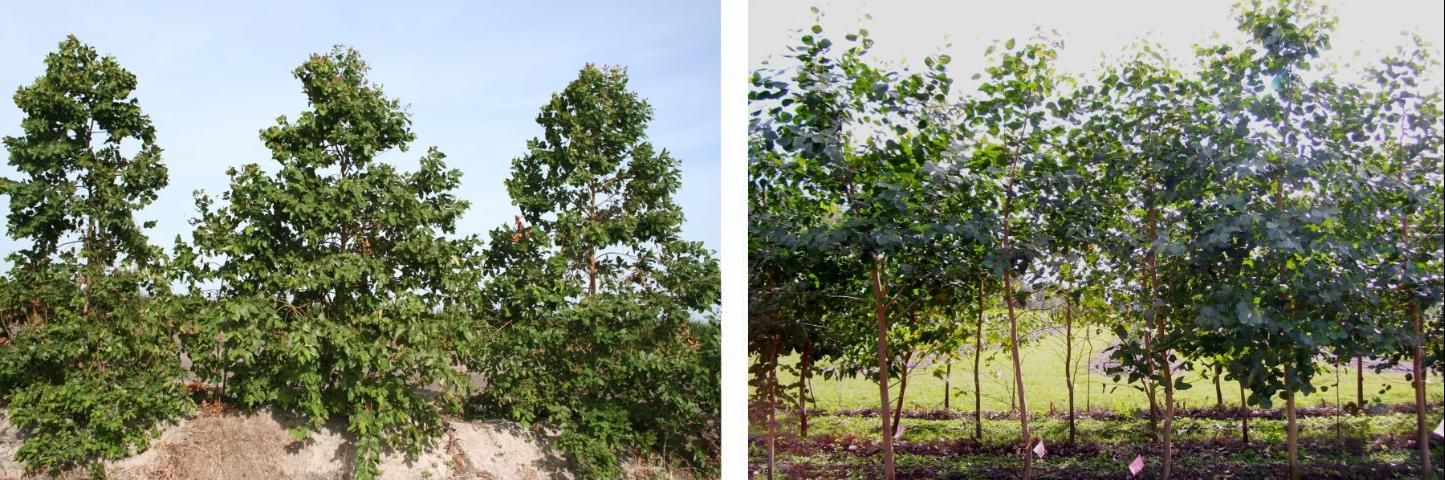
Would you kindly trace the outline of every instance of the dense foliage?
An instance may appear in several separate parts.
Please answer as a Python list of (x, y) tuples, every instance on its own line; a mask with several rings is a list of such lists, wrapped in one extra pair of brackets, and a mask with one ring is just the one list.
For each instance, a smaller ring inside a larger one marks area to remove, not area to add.
[(137, 77), (71, 36), (45, 59), (45, 74), (15, 93), (15, 103), (25, 115), (21, 136), (4, 138), (10, 162), (21, 177), (0, 179), (0, 192), (11, 199), (7, 230), (11, 237), (27, 241), (30, 246), (9, 256), (10, 271), (0, 282), (0, 325), (0, 402), (8, 401), (14, 422), (27, 436), (15, 457), (36, 472), (50, 472), (126, 456), (134, 448), (144, 449), (160, 421), (175, 417), (191, 406), (182, 392), (178, 348), (170, 334), (180, 315), (171, 309), (165, 271), (167, 259), (148, 240), (134, 216), (168, 181), (153, 126), (133, 96)]
[(588, 66), (542, 109), (537, 119), (544, 135), (528, 142), (528, 153), (514, 159), (508, 191), (522, 212), (514, 224), (493, 230), (487, 262), (487, 319), (493, 331), (488, 360), (472, 366), (490, 382), (480, 399), (482, 405), (525, 423), (539, 421), (562, 428), (559, 446), (574, 455), (588, 477), (615, 477), (621, 474), (615, 452), (624, 449), (644, 449), (674, 456), (706, 471), (717, 470), (720, 387), (719, 329), (711, 310), (719, 296), (718, 264), (700, 243), (679, 238), (683, 213), (671, 197), (679, 185), (679, 160), (649, 143), (644, 130), (652, 115), (651, 107), (628, 88), (624, 69)]
[[(1425, 318), (1440, 308), (1442, 273), (1441, 93), (1423, 72), (1440, 65), (1419, 41), (1367, 69), (1341, 71), (1316, 66), (1337, 20), (1308, 1), (1244, 1), (1235, 12), (1248, 43), (1199, 46), (1193, 63), (1183, 67), (1147, 43), (1104, 65), (1092, 79), (1066, 76), (1051, 66), (1062, 43), (1046, 36), (994, 45), (974, 92), (950, 96), (946, 56), (925, 57), (923, 73), (893, 70), (865, 57), (873, 42), (865, 30), (830, 40), (818, 24), (804, 30), (781, 64), (754, 72), (750, 97), (750, 345), (756, 398), (768, 406), (769, 432), (777, 402), (795, 400), (777, 380), (778, 355), (812, 350), (811, 365), (876, 376), (880, 391), (882, 475), (893, 476), (889, 394), (906, 395), (906, 377), (890, 383), (889, 374), (907, 370), (914, 351), (950, 363), (964, 347), (975, 355), (1001, 347), (1014, 356), (1014, 405), (1019, 413), (1023, 477), (1029, 477), (1034, 443), (1017, 351), (1034, 330), (1055, 325), (1020, 325), (1019, 308), (1049, 309), (1071, 347), (1077, 320), (1110, 328), (1120, 341), (1110, 352), (1115, 381), (1146, 392), (1165, 477), (1171, 475), (1174, 391), (1191, 387), (1179, 373), (1201, 367), (1243, 383), (1249, 403), (1269, 407), (1275, 398), (1285, 399), (1291, 472), (1297, 472), (1295, 396), (1311, 394), (1318, 363), (1373, 358), (1381, 365), (1411, 360), (1417, 397), (1419, 458), (1430, 471), (1423, 378), (1442, 332)], [(859, 352), (876, 355), (877, 367), (859, 370)], [(1003, 309), (998, 326), (984, 325), (985, 311)]]
[(356, 438), (355, 477), (375, 478), (383, 451), (419, 454), (444, 434), (443, 414), (460, 414), (478, 373), (485, 386), (476, 400), (488, 412), (560, 429), (559, 444), (590, 478), (621, 475), (618, 453), (655, 455), (711, 473), (717, 472), (720, 384), (717, 263), (701, 243), (681, 239), (682, 209), (671, 199), (680, 183), (679, 161), (646, 141), (651, 107), (630, 90), (623, 69), (589, 67), (545, 108), (538, 120), (547, 133), (517, 159), (507, 187), (522, 212), (515, 227), (495, 230), (488, 256), (479, 237), (456, 233), (468, 203), (458, 198), (462, 172), (448, 167), (440, 150), (428, 148), (409, 173), (378, 158), (389, 151), (406, 152), (415, 138), (408, 112), (371, 80), (359, 53), (344, 47), (312, 56), (293, 72), (309, 105), (294, 121), (283, 116), (259, 134), (276, 164), (231, 168), (229, 189), (216, 198), (198, 191), (191, 240), (177, 238), (172, 256), (149, 243), (133, 213), (149, 204), (168, 181), (153, 127), (132, 96), (137, 78), (72, 37), (46, 59), (46, 73), (14, 96), (24, 115), (22, 136), (4, 138), (10, 161), (22, 177), (0, 180), (0, 193), (10, 197), (9, 235), (25, 241), (0, 286), (0, 400), (23, 435), (17, 459), (36, 472), (58, 473), (82, 466), (104, 476), (103, 462), (144, 450), (161, 422), (176, 419), (193, 407), (187, 389), (205, 401), (287, 411), (307, 419), (289, 433), (299, 441), (336, 419)]
[[(476, 286), (476, 237), (448, 238), (467, 205), (452, 193), (460, 184), (460, 172), (445, 167), (443, 154), (432, 147), (420, 158), (418, 171), (403, 174), (375, 157), (391, 149), (404, 150), (414, 138), (407, 113), (366, 78), (367, 66), (355, 51), (338, 47), (327, 55), (315, 55), (295, 70), (310, 107), (293, 123), (284, 116), (260, 135), (280, 168), (268, 176), (256, 163), (228, 171), (232, 181), (226, 205), (213, 209), (210, 197), (199, 195), (195, 243), (198, 259), (197, 280), (220, 283), (220, 301), (205, 316), (202, 339), (216, 339), (218, 344), (198, 351), (218, 351), (218, 357), (198, 356), (199, 363), (216, 362), (214, 383), (226, 382), (226, 393), (248, 406), (271, 405), (306, 414), (309, 429), (320, 428), (332, 415), (348, 418), (348, 430), (357, 436), (357, 477), (372, 478), (383, 447), (416, 454), (442, 433), (441, 408), (456, 409), (468, 386), (464, 374), (453, 368), (471, 347), (472, 323), (468, 306)], [(436, 399), (419, 389), (430, 384), (438, 388)], [(305, 427), (292, 432), (304, 439)]]

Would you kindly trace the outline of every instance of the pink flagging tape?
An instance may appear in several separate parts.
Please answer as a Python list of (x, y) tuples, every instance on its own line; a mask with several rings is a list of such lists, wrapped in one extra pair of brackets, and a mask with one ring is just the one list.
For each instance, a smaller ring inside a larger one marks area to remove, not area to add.
[(1441, 437), (1445, 437), (1445, 420), (1442, 420), (1439, 426), (1435, 429), (1433, 433), (1437, 436)]
[(1033, 451), (1039, 458), (1043, 458), (1047, 452), (1044, 443), (1041, 438)]
[(1144, 459), (1139, 454), (1128, 467), (1131, 474), (1131, 477), (1136, 476), (1144, 469), (1145, 465)]

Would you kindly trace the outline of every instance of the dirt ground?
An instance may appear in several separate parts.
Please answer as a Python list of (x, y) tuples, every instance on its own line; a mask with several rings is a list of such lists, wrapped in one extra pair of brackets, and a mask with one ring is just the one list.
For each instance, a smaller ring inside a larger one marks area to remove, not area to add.
[[(350, 479), (355, 449), (343, 422), (333, 422), (301, 442), (292, 441), (286, 429), (301, 423), (301, 419), (287, 414), (268, 411), (248, 413), (200, 413), (168, 427), (146, 452), (106, 464), (108, 478), (126, 480), (155, 479)], [(448, 419), (446, 434), (429, 450), (410, 460), (401, 452), (384, 453), (380, 467), (382, 479), (574, 479), (568, 460), (550, 445), (551, 434), (529, 430), (509, 421), (468, 421)], [(23, 479), (23, 465), (13, 460), (21, 441), (6, 415), (0, 410), (0, 480)], [(669, 478), (666, 472), (631, 460), (623, 467), (633, 478)]]

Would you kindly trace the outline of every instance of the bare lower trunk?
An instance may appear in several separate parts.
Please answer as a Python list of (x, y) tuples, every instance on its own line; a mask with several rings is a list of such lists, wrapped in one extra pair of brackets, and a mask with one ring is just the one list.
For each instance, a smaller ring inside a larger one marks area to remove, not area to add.
[(873, 287), (875, 298), (875, 317), (878, 331), (877, 346), (877, 363), (879, 379), (880, 397), (880, 410), (882, 442), (884, 459), (884, 475), (887, 480), (893, 480), (895, 476), (892, 436), (893, 430), (890, 422), (888, 382), (888, 336), (886, 290), (881, 277), (881, 259), (875, 259), (872, 272)]
[(1249, 433), (1249, 417), (1250, 415), (1247, 398), (1243, 382), (1241, 379), (1240, 386), (1240, 394), (1241, 402), (1239, 411), (1241, 422), (1241, 432), (1243, 444), (1247, 446), (1250, 442)]
[(811, 344), (806, 344), (801, 354), (801, 366), (798, 390), (799, 390), (798, 404), (800, 437), (805, 438), (808, 436), (808, 417), (806, 407), (806, 401), (808, 393), (807, 388), (811, 372)]
[(1021, 367), (1021, 360), (1018, 343), (1018, 324), (1013, 302), (1010, 275), (1009, 271), (1004, 273), (1004, 294), (1010, 321), (1010, 342), (1015, 383), (1017, 391), (1018, 409), (1020, 415), (1021, 431), (1024, 446), (1023, 450), (1024, 464), (1023, 479), (1031, 479), (1033, 454), (1028, 447), (1033, 443), (1029, 430), (1028, 419), (1029, 414), (1027, 407)]
[[(1159, 408), (1157, 400), (1157, 392), (1156, 383), (1152, 380), (1154, 373), (1154, 357), (1146, 353), (1146, 360), (1145, 364), (1146, 374), (1143, 380), (1142, 380), (1145, 392), (1149, 402), (1149, 425), (1150, 433), (1156, 440), (1160, 439), (1158, 422), (1159, 416)], [(1152, 335), (1148, 332), (1144, 333), (1144, 348), (1146, 352), (1150, 349)]]
[(776, 454), (776, 393), (777, 379), (776, 375), (777, 363), (777, 339), (769, 341), (768, 354), (769, 370), (767, 382), (769, 407), (768, 418), (768, 460), (767, 473), (770, 480), (776, 478), (775, 464)]
[(1356, 406), (1359, 412), (1363, 413), (1363, 409), (1365, 405), (1364, 388), (1364, 380), (1363, 376), (1364, 372), (1363, 363), (1363, 357), (1358, 357), (1356, 360), (1356, 377), (1357, 397)]
[[(1166, 322), (1158, 310), (1159, 300), (1159, 292), (1157, 275), (1158, 263), (1155, 247), (1151, 247), (1147, 257), (1149, 292), (1150, 290), (1150, 308), (1155, 326), (1155, 342), (1166, 342), (1160, 353), (1160, 365), (1164, 387), (1165, 401), (1163, 429), (1161, 437), (1162, 441), (1162, 478), (1169, 479), (1172, 474), (1172, 421), (1174, 414), (1173, 385), (1170, 355), (1167, 342)], [(1157, 224), (1158, 210), (1151, 201), (1147, 223), (1148, 235), (1151, 245), (1157, 245)]]
[(975, 424), (975, 440), (982, 440), (981, 396), (980, 375), (983, 329), (984, 297), (984, 278), (981, 274), (979, 278), (977, 321), (976, 319), (976, 339), (974, 356), (973, 375), (975, 406), (974, 414)]
[(909, 369), (908, 365), (914, 352), (910, 351), (905, 354), (903, 361), (902, 370), (900, 377), (900, 390), (898, 395), (894, 412), (894, 427), (891, 435), (896, 437), (901, 428), (901, 413), (904, 403), (909, 373)]
[(951, 384), (951, 365), (952, 361), (951, 357), (946, 360), (945, 369), (945, 379), (943, 407), (945, 411), (950, 410)]
[(1425, 373), (1423, 365), (1425, 353), (1423, 339), (1424, 339), (1423, 320), (1419, 311), (1418, 302), (1412, 300), (1410, 304), (1411, 314), (1413, 318), (1416, 337), (1413, 350), (1413, 380), (1417, 412), (1417, 439), (1420, 452), (1422, 471), (1422, 478), (1428, 480), (1432, 477), (1432, 471), (1430, 447), (1430, 434), (1428, 430), (1427, 409), (1425, 390)]
[(1213, 381), (1216, 392), (1216, 408), (1222, 411), (1224, 407), (1222, 395), (1221, 376), (1221, 370), (1219, 365), (1213, 365)]
[(1068, 440), (1071, 444), (1075, 442), (1076, 433), (1075, 410), (1075, 394), (1074, 390), (1075, 382), (1075, 374), (1072, 361), (1073, 357), (1072, 345), (1073, 341), (1072, 316), (1072, 306), (1071, 297), (1066, 296), (1066, 307), (1065, 311), (1066, 325), (1065, 379), (1068, 397), (1068, 419), (1069, 425)]
[(1296, 420), (1295, 393), (1292, 387), (1287, 387), (1286, 396), (1287, 434), (1288, 468), (1290, 480), (1298, 480), (1299, 476), (1298, 453), (1298, 426)]

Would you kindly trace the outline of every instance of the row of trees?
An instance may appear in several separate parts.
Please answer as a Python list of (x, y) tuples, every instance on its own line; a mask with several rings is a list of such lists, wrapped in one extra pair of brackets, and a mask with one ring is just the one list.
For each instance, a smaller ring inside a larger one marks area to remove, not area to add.
[[(893, 478), (893, 439), (911, 358), (931, 355), (948, 363), (968, 344), (976, 368), (993, 325), (984, 325), (985, 310), (1003, 309), (1003, 345), (1012, 358), (1025, 478), (1031, 475), (1029, 408), (1019, 365), (1020, 309), (1044, 296), (1063, 304), (1050, 320), (1064, 322), (1067, 371), (1074, 372), (1072, 343), (1080, 320), (1113, 330), (1120, 342), (1111, 352), (1117, 375), (1145, 391), (1156, 415), (1164, 478), (1171, 476), (1173, 392), (1189, 386), (1175, 372), (1197, 368), (1240, 381), (1244, 403), (1268, 407), (1281, 396), (1287, 416), (1289, 471), (1297, 477), (1296, 395), (1310, 395), (1319, 362), (1369, 358), (1412, 362), (1422, 472), (1431, 472), (1423, 379), (1428, 368), (1443, 372), (1440, 323), (1426, 324), (1424, 312), (1440, 310), (1445, 250), (1442, 210), (1442, 95), (1425, 74), (1440, 65), (1419, 38), (1361, 73), (1317, 68), (1336, 20), (1321, 7), (1292, 0), (1241, 3), (1235, 16), (1248, 44), (1197, 46), (1192, 69), (1184, 70), (1147, 42), (1088, 78), (1065, 76), (1052, 66), (1061, 42), (1044, 37), (992, 46), (976, 93), (953, 96), (946, 54), (926, 57), (923, 71), (891, 70), (867, 56), (874, 42), (863, 29), (834, 42), (818, 24), (803, 32), (782, 66), (754, 71), (750, 96), (750, 345), (755, 393), (772, 407), (780, 397), (797, 401), (805, 436), (807, 383), (821, 360), (837, 366), (823, 375), (869, 374), (879, 382), (883, 472)], [(781, 385), (778, 368), (796, 368), (798, 384)], [(898, 378), (896, 407), (890, 403), (890, 378)], [(800, 355), (797, 366), (781, 366), (780, 356)], [(1074, 435), (1070, 384), (1070, 440)]]
[[(151, 245), (135, 215), (169, 183), (155, 129), (132, 95), (138, 79), (72, 36), (45, 59), (45, 73), (13, 97), (24, 117), (21, 135), (3, 140), (18, 177), (0, 180), (0, 192), (9, 197), (8, 233), (28, 246), (10, 256), (12, 267), (0, 284), (0, 396), (25, 439), (16, 456), (35, 472), (92, 467), (144, 447), (160, 425), (194, 408), (183, 385), (204, 385), (202, 395), (252, 408), (267, 406), (302, 414), (308, 421), (291, 432), (299, 440), (337, 416), (357, 438), (356, 477), (374, 478), (383, 448), (416, 454), (443, 434), (442, 415), (469, 406), (481, 413), (560, 427), (559, 444), (589, 477), (621, 475), (615, 452), (639, 449), (715, 472), (719, 445), (718, 267), (710, 251), (679, 236), (684, 214), (672, 198), (679, 185), (678, 159), (652, 146), (644, 133), (652, 108), (628, 88), (625, 70), (588, 65), (537, 116), (545, 135), (528, 142), (528, 153), (515, 159), (506, 187), (521, 211), (514, 224), (494, 229), (485, 252), (480, 237), (455, 233), (468, 204), (456, 196), (462, 172), (447, 167), (439, 149), (428, 148), (410, 173), (376, 159), (385, 151), (406, 151), (415, 137), (408, 112), (367, 77), (368, 68), (356, 51), (341, 47), (312, 57), (294, 71), (310, 106), (293, 121), (283, 116), (259, 135), (276, 162), (271, 170), (252, 164), (228, 170), (231, 188), (218, 199), (197, 191), (192, 241), (177, 238), (171, 253)], [(467, 372), (484, 376), (488, 388), (473, 393)]]

